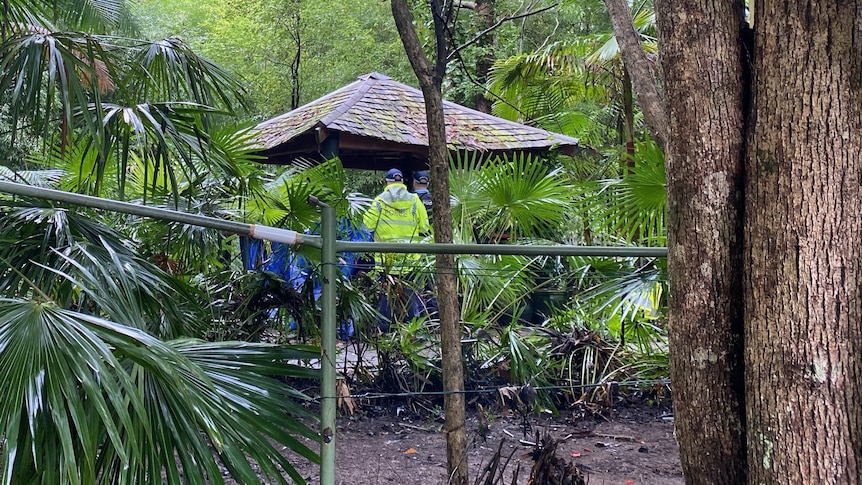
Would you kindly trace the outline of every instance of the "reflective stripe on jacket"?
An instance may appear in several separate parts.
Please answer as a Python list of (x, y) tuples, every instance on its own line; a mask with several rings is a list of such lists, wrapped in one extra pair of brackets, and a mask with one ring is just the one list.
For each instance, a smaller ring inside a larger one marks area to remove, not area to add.
[(363, 221), (367, 229), (373, 232), (375, 241), (396, 242), (417, 242), (420, 238), (420, 234), (427, 233), (430, 228), (427, 212), (422, 202), (416, 194), (409, 192), (404, 184), (391, 182), (381, 194), (376, 197), (364, 216)]
[[(374, 240), (380, 242), (420, 242), (423, 238), (423, 234), (430, 232), (430, 226), (425, 208), (418, 196), (408, 191), (405, 185), (400, 183), (390, 183), (382, 193), (375, 198), (368, 210), (364, 215), (363, 222), (368, 230), (372, 231)], [(409, 272), (411, 268), (421, 257), (419, 253), (409, 254), (384, 254), (380, 262), (391, 274), (400, 274)]]

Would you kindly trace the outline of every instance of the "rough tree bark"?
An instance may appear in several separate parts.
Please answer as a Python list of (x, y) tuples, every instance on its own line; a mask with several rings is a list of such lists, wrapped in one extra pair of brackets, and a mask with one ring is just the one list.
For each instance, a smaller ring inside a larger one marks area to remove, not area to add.
[(676, 425), (682, 465), (687, 484), (745, 484), (744, 393), (742, 375), (741, 250), (743, 137), (744, 133), (743, 98), (744, 81), (739, 48), (739, 18), (733, 2), (655, 0), (661, 59), (668, 103), (666, 156), (668, 211), (668, 262), (670, 282), (669, 310), (671, 374)]
[[(753, 61), (737, 54), (744, 48), (740, 31), (742, 2), (656, 0), (661, 58), (668, 102), (667, 168), (668, 172), (671, 365), (678, 434), (684, 472), (688, 483), (800, 483), (853, 484), (862, 482), (862, 358), (862, 308), (860, 188), (862, 181), (862, 35), (862, 4), (858, 1), (754, 0)], [(739, 358), (741, 328), (743, 363)], [(752, 83), (744, 82), (750, 69)], [(744, 192), (742, 211), (738, 196)]]
[[(413, 24), (413, 17), (406, 0), (391, 0), (392, 13), (403, 44), (418, 80), (424, 96), (428, 132), (429, 156), (432, 183), (431, 192), (434, 208), (434, 238), (437, 243), (453, 243), (452, 222), (448, 178), (448, 155), (441, 87), (444, 74), (448, 47), (443, 33), (445, 27), (441, 0), (430, 0), (436, 35), (436, 62), (430, 62), (423, 50)], [(437, 254), (436, 261), (438, 303), (441, 331), (442, 372), (445, 390), (455, 392), (444, 395), (445, 426), (447, 442), (447, 466), (450, 478), (448, 483), (454, 485), (469, 485), (468, 474), (465, 400), (463, 395), (464, 381), (462, 358), (460, 316), (457, 289), (457, 279), (454, 255)]]
[(862, 417), (860, 353), (862, 345), (862, 285), (862, 220), (860, 202), (862, 178), (862, 48), (862, 4), (858, 1), (819, 2), (798, 0), (768, 1), (754, 1), (755, 43), (752, 120), (746, 162), (745, 280), (746, 346), (745, 355), (749, 460), (749, 483), (857, 484), (862, 473)]

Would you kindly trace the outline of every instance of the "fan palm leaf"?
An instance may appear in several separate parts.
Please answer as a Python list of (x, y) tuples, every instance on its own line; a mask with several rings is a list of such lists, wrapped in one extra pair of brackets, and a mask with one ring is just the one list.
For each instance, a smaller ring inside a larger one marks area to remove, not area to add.
[(557, 173), (549, 170), (542, 160), (526, 156), (515, 156), (511, 160), (499, 159), (485, 162), (479, 170), (474, 170), (454, 167), (450, 172), (450, 190), (452, 194), (454, 219), (464, 227), (479, 227), (479, 236), (486, 240), (497, 241), (507, 237), (511, 240), (526, 237), (546, 237), (559, 232), (573, 199), (574, 193), (566, 180)]
[[(0, 424), (5, 440), (3, 447), (3, 483), (28, 483), (38, 476), (41, 483), (95, 483), (97, 475), (94, 464), (101, 445), (112, 441), (121, 461), (128, 464), (131, 455), (140, 454), (137, 436), (131, 422), (143, 414), (143, 403), (134, 389), (134, 383), (125, 371), (110, 345), (100, 338), (100, 333), (116, 332), (123, 347), (134, 344), (111, 323), (61, 309), (50, 303), (9, 299), (0, 299), (0, 376), (4, 383), (4, 392), (0, 398)], [(126, 445), (121, 445), (125, 428), (130, 442)], [(93, 439), (100, 434), (102, 439)]]
[(0, 239), (22, 238), (15, 244), (0, 244), (0, 288), (5, 296), (0, 302), (0, 377), (10, 386), (0, 398), (0, 426), (7, 439), (2, 447), (5, 483), (145, 483), (156, 475), (168, 483), (224, 483), (219, 462), (241, 483), (261, 483), (251, 463), (275, 483), (302, 482), (302, 478), (280, 452), (282, 445), (313, 461), (317, 456), (295, 437), (316, 435), (297, 418), (314, 419), (300, 403), (308, 398), (272, 377), (316, 378), (317, 372), (295, 364), (320, 355), (315, 349), (229, 342), (209, 343), (184, 336), (200, 332), (209, 314), (201, 307), (202, 294), (137, 256), (115, 232), (72, 211), (27, 205), (27, 201), (4, 201), (6, 213), (0, 220)]
[(153, 476), (161, 476), (169, 483), (224, 483), (216, 456), (241, 483), (261, 483), (252, 469), (250, 460), (259, 465), (265, 477), (287, 484), (279, 468), (299, 484), (304, 480), (267, 437), (315, 462), (317, 456), (294, 437), (295, 432), (312, 439), (315, 433), (297, 421), (297, 417), (313, 418), (298, 402), (304, 396), (274, 380), (272, 374), (314, 378), (316, 372), (288, 363), (294, 359), (307, 359), (317, 355), (311, 348), (286, 349), (262, 344), (209, 343), (190, 340), (160, 341), (137, 329), (88, 315), (59, 308), (53, 304), (0, 298), (0, 374), (6, 390), (0, 398), (0, 423), (6, 439), (3, 448), (3, 483), (28, 483), (35, 478), (38, 483), (143, 483)]
[(308, 203), (309, 196), (313, 196), (335, 209), (337, 217), (353, 217), (363, 212), (370, 204), (370, 199), (360, 194), (352, 193), (346, 190), (344, 170), (338, 157), (320, 163), (301, 160), (295, 167), (285, 170), (269, 184), (265, 185), (263, 192), (250, 201), (248, 217), (252, 220), (277, 227), (304, 228), (315, 232), (320, 218), (318, 209)]
[[(0, 89), (4, 102), (8, 103), (14, 130), (22, 119), (27, 119), (35, 132), (46, 138), (57, 124), (57, 113), (66, 126), (72, 126), (75, 109), (88, 106), (93, 101), (98, 108), (100, 95), (98, 81), (105, 76), (95, 68), (95, 62), (83, 61), (81, 53), (87, 53), (91, 59), (100, 59), (109, 73), (113, 71), (111, 58), (96, 38), (88, 34), (80, 33), (27, 32), (12, 37), (0, 44)], [(102, 128), (97, 122), (90, 120), (87, 127), (95, 140), (102, 140)]]
[(128, 29), (132, 27), (131, 17), (126, 0), (5, 0), (3, 16), (1, 23), (5, 30), (15, 26), (42, 26), (52, 28), (57, 27), (68, 28), (73, 30), (112, 31)]
[(534, 273), (530, 268), (535, 259), (519, 256), (491, 256), (459, 255), (455, 260), (462, 289), (461, 312), (466, 320), (477, 319), (477, 311), (491, 321), (496, 321), (504, 312), (512, 312), (515, 306), (524, 300), (532, 290)]
[[(541, 51), (529, 54), (521, 54), (496, 62), (491, 71), (489, 89), (501, 101), (493, 104), (494, 115), (513, 120), (541, 120), (555, 113), (570, 112), (578, 102), (591, 101), (605, 102), (607, 95), (600, 84), (584, 82), (591, 75), (582, 59), (588, 55), (592, 44), (584, 40), (568, 43), (556, 43), (548, 45)], [(541, 126), (551, 129), (558, 128), (541, 122)]]
[(167, 38), (145, 43), (135, 41), (129, 73), (123, 78), (128, 81), (123, 86), (122, 91), (135, 98), (163, 102), (182, 100), (209, 107), (222, 107), (232, 114), (236, 108), (248, 108), (246, 89), (236, 77), (208, 59), (197, 54), (179, 38)]
[(0, 165), (0, 180), (37, 186), (42, 187), (52, 187), (57, 185), (64, 175), (64, 171), (56, 169), (34, 170), (13, 170), (7, 167)]
[[(206, 59), (197, 55), (179, 40), (168, 39), (151, 43), (80, 33), (64, 33), (41, 29), (34, 32), (26, 31), (11, 37), (0, 45), (0, 92), (8, 105), (13, 132), (26, 120), (33, 131), (50, 141), (60, 125), (61, 153), (74, 140), (86, 156), (92, 158), (86, 187), (98, 193), (108, 168), (116, 163), (120, 197), (124, 193), (130, 153), (154, 160), (152, 165), (177, 195), (178, 168), (186, 179), (194, 179), (202, 162), (206, 168), (212, 163), (230, 165), (225, 157), (235, 156), (241, 136), (231, 139), (211, 128), (213, 117), (234, 114), (236, 108), (246, 106), (244, 88), (236, 78)], [(246, 137), (244, 158), (250, 158), (250, 146)], [(108, 90), (113, 103), (105, 103), (102, 98)]]
[(666, 178), (663, 154), (654, 142), (648, 140), (636, 144), (634, 167), (630, 168), (621, 177), (602, 180), (596, 184), (586, 183), (582, 184), (582, 204), (578, 205), (585, 213), (585, 217), (591, 221), (597, 233), (607, 234), (629, 242), (642, 244), (663, 245), (666, 239)]

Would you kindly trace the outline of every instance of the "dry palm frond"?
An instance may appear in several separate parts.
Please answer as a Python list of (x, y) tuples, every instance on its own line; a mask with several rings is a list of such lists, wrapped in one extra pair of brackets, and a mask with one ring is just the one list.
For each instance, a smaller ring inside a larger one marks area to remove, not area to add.
[(349, 414), (349, 415), (353, 415), (358, 408), (358, 406), (353, 398), (350, 396), (351, 392), (348, 385), (344, 379), (337, 379), (336, 384), (337, 406), (340, 410)]
[[(108, 66), (103, 60), (94, 58), (86, 52), (73, 48), (71, 50), (77, 59), (90, 69), (85, 69), (81, 67), (76, 68), (79, 77), (85, 81), (88, 85), (96, 87), (100, 93), (105, 94), (116, 89), (116, 84), (110, 75)], [(46, 27), (32, 24), (17, 23), (12, 26), (12, 33), (19, 35), (36, 35), (51, 36), (57, 34)], [(95, 75), (95, 83), (91, 81)]]

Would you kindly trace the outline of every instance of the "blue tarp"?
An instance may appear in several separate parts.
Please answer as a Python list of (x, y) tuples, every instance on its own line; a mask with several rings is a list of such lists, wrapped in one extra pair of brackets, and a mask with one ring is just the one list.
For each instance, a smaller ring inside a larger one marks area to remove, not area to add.
[[(240, 242), (245, 269), (251, 271), (267, 271), (276, 275), (299, 292), (314, 271), (315, 264), (307, 258), (290, 250), (289, 246), (276, 242), (270, 243), (268, 252), (265, 243), (260, 240), (241, 237)], [(356, 241), (373, 241), (371, 234), (362, 224), (355, 224), (348, 219), (343, 218), (338, 222), (336, 234), (339, 240)], [(338, 265), (344, 278), (349, 279), (355, 277), (360, 270), (369, 268), (370, 263), (363, 261), (359, 255), (354, 253), (340, 253)], [(339, 336), (343, 341), (354, 335), (353, 320), (349, 319), (339, 326)], [(315, 276), (313, 280), (313, 292), (315, 301), (321, 297), (322, 288), (319, 279)], [(306, 232), (315, 235), (318, 230)]]

